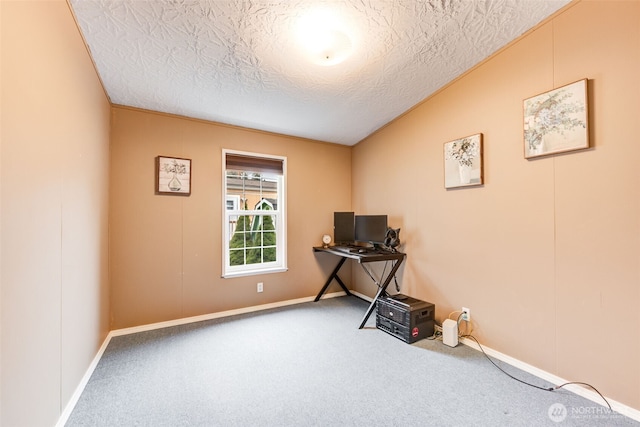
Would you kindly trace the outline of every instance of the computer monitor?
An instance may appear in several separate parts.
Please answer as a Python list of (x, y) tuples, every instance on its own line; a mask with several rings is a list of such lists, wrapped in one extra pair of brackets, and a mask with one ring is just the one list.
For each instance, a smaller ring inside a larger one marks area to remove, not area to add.
[(354, 212), (334, 212), (334, 242), (337, 244), (350, 244), (354, 243), (355, 238), (354, 219)]
[(358, 242), (362, 242), (376, 244), (383, 244), (387, 233), (387, 215), (355, 215), (355, 240)]

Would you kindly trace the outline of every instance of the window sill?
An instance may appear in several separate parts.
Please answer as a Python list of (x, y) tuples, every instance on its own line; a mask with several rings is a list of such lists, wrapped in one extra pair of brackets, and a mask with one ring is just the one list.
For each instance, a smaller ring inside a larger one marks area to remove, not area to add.
[(241, 271), (223, 274), (221, 277), (224, 278), (233, 278), (246, 276), (257, 275), (276, 273), (285, 272), (289, 269), (285, 267), (278, 267), (276, 268), (267, 268), (258, 270), (246, 271)]

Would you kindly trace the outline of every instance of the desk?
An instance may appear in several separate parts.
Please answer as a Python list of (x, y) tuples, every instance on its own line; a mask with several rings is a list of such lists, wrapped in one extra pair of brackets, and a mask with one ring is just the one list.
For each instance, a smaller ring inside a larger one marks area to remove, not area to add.
[(351, 259), (355, 260), (365, 268), (365, 271), (371, 276), (368, 270), (364, 267), (364, 263), (384, 261), (393, 261), (393, 265), (386, 277), (381, 278), (381, 283), (378, 291), (371, 303), (358, 329), (362, 329), (376, 306), (376, 302), (380, 296), (384, 294), (387, 288), (406, 256), (404, 253), (396, 252), (387, 252), (383, 251), (363, 253), (353, 253), (332, 249), (332, 247), (314, 247), (312, 251), (328, 253), (340, 257), (340, 259), (314, 301), (317, 302), (322, 296), (332, 281), (335, 279), (347, 295), (353, 295), (347, 288), (339, 277), (338, 272), (347, 259)]

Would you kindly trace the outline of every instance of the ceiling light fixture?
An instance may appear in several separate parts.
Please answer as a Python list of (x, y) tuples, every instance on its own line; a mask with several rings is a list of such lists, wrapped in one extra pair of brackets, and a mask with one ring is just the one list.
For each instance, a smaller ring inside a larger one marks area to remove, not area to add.
[(331, 66), (341, 63), (348, 58), (352, 51), (353, 45), (352, 40), (345, 29), (346, 27), (342, 22), (329, 12), (322, 10), (317, 10), (309, 13), (299, 20), (297, 35), (299, 44), (304, 54), (312, 62), (318, 65)]

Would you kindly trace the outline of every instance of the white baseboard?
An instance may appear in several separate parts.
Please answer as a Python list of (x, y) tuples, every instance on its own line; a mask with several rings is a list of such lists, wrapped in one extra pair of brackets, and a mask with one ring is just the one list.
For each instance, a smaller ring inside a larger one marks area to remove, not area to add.
[(112, 337), (111, 333), (110, 331), (90, 364), (88, 368), (67, 404), (64, 410), (56, 423), (56, 427), (64, 427), (84, 390), (100, 360)]
[[(111, 331), (112, 336), (118, 336), (175, 326), (197, 322), (221, 318), (236, 315), (254, 312), (314, 301), (315, 297), (306, 297), (296, 299), (260, 305), (214, 313), (184, 318), (127, 328), (119, 329)], [(323, 299), (345, 296), (346, 292), (342, 291), (341, 292), (329, 293), (323, 295)]]
[[(306, 297), (297, 299), (208, 314), (139, 326), (114, 330), (109, 333), (93, 360), (57, 422), (56, 427), (63, 427), (66, 423), (100, 360), (112, 337), (153, 330), (168, 327), (248, 313), (314, 301), (315, 297)], [(482, 347), (487, 355), (504, 362), (556, 385), (564, 384), (569, 381), (497, 351), (483, 345)], [(577, 385), (568, 385), (563, 388), (600, 405), (605, 405), (602, 399), (596, 392)], [(613, 410), (622, 415), (640, 422), (640, 411), (609, 398), (607, 398)], [(460, 342), (476, 350), (481, 351), (477, 343), (470, 339), (462, 338)], [(324, 294), (322, 299), (346, 296), (345, 291)], [(349, 291), (354, 295), (364, 300), (371, 302), (373, 298), (355, 291)]]
[[(488, 347), (482, 344), (482, 348), (486, 354), (492, 357), (547, 381), (555, 385), (561, 385), (570, 381), (557, 376)], [(606, 407), (606, 403), (603, 401), (602, 397), (592, 390), (578, 385), (571, 384), (562, 388), (570, 391), (599, 405)], [(629, 418), (640, 422), (640, 411), (609, 398), (605, 396), (614, 411)], [(460, 342), (478, 351), (482, 351), (477, 343), (471, 339), (461, 338)]]
[(356, 291), (350, 290), (351, 293), (356, 296), (364, 300), (371, 302), (373, 301), (373, 298)]

